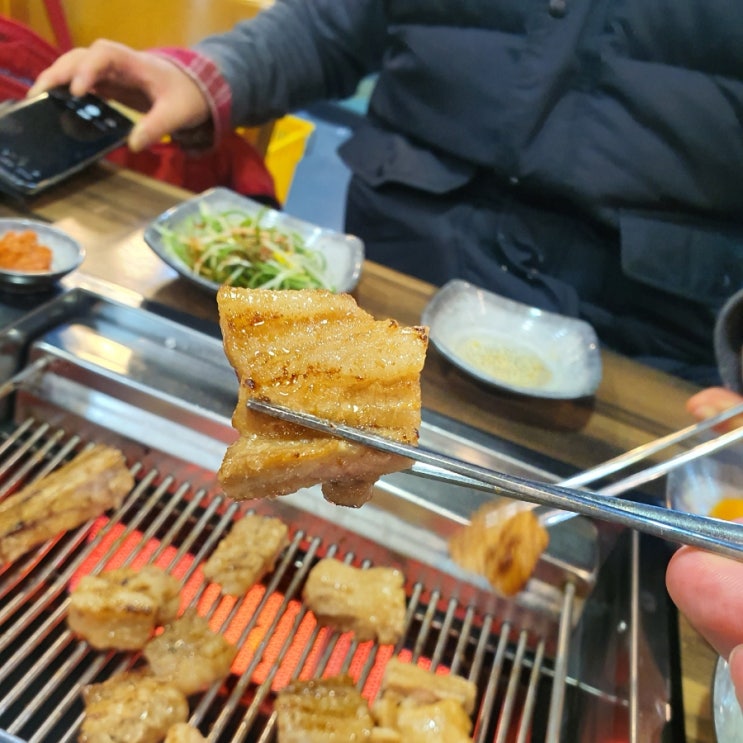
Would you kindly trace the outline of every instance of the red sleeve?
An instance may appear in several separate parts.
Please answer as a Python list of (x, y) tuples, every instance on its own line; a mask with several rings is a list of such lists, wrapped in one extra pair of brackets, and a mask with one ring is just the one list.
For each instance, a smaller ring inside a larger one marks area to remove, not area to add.
[(190, 49), (175, 47), (165, 47), (149, 50), (149, 51), (167, 59), (184, 71), (198, 86), (206, 98), (211, 112), (211, 121), (207, 124), (187, 130), (182, 130), (173, 134), (174, 140), (187, 149), (201, 149), (219, 142), (231, 129), (232, 94), (229, 86), (217, 67), (210, 59)]

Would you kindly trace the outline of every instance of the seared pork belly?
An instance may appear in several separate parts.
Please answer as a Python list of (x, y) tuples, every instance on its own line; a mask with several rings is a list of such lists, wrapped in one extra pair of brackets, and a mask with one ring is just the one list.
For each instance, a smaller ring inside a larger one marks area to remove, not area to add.
[(32, 548), (64, 531), (72, 529), (119, 505), (134, 486), (134, 480), (126, 465), (122, 452), (110, 446), (96, 445), (80, 453), (71, 461), (0, 502), (0, 563), (14, 560)]
[(420, 377), (428, 342), (426, 328), (401, 326), (393, 320), (377, 320), (357, 306), (353, 297), (322, 290), (274, 291), (223, 287), (217, 295), (225, 352), (239, 379), (238, 403), (231, 422), (241, 436), (227, 449), (218, 477), (226, 495), (236, 499), (251, 499), (287, 494), (321, 482), (326, 499), (346, 506), (359, 506), (371, 496), (373, 485), (382, 474), (409, 467), (407, 458), (380, 452), (254, 412), (246, 406), (250, 397), (265, 400), (336, 422), (358, 427), (401, 442), (417, 444), (420, 421)]
[(372, 710), (375, 721), (381, 729), (396, 731), (403, 743), (471, 743), (470, 735), (472, 727), (471, 715), (474, 708), (477, 692), (475, 684), (455, 674), (435, 674), (414, 664), (402, 662), (395, 658), (388, 661), (383, 678), (380, 697), (375, 703)]
[(278, 743), (342, 743), (369, 740), (374, 724), (367, 702), (347, 675), (327, 678), (293, 682), (279, 692), (275, 703), (278, 731)]
[(347, 675), (306, 681), (295, 681), (279, 692), (275, 705), (278, 727), (278, 743), (325, 743), (355, 741), (368, 741), (374, 743), (472, 743), (469, 735), (472, 725), (469, 715), (454, 697), (429, 696), (433, 701), (422, 702), (418, 699), (401, 697), (394, 691), (387, 690), (371, 712), (367, 702)]
[(428, 704), (446, 699), (451, 699), (457, 702), (469, 716), (473, 711), (477, 693), (476, 684), (456, 674), (441, 674), (433, 673), (415, 664), (403, 662), (395, 658), (391, 658), (386, 665), (382, 685), (382, 692), (391, 692), (415, 704)]
[(449, 548), (452, 559), (465, 569), (484, 575), (493, 587), (506, 596), (512, 596), (522, 590), (534, 571), (539, 559), (549, 543), (549, 533), (540, 523), (529, 505), (519, 502), (499, 501), (481, 506), (473, 515), (470, 524), (458, 532), (450, 539)]
[(207, 621), (191, 609), (171, 623), (166, 625), (161, 633), (149, 641), (144, 648), (143, 654), (155, 676), (170, 683), (187, 695), (203, 690), (214, 682), (227, 676), (237, 651), (236, 647), (229, 643), (219, 634), (212, 631)]
[(473, 743), (470, 735), (472, 728), (472, 721), (459, 703), (452, 699), (447, 699), (425, 704), (409, 704), (404, 699), (393, 703), (387, 698), (386, 718), (383, 723), (392, 727), (384, 727), (385, 730), (394, 730), (398, 736), (399, 743)]
[(160, 743), (174, 724), (186, 722), (189, 712), (188, 702), (184, 694), (172, 685), (140, 672), (125, 672), (101, 683), (89, 685), (83, 689), (85, 711), (78, 740), (82, 743)]
[(360, 642), (374, 639), (383, 644), (397, 643), (404, 631), (406, 606), (403, 575), (399, 570), (385, 567), (362, 569), (347, 565), (335, 559), (327, 558), (320, 561), (311, 569), (303, 590), (304, 601), (313, 612), (318, 622), (341, 631), (352, 631)]
[(237, 520), (226, 537), (220, 541), (216, 549), (204, 565), (203, 572), (207, 579), (219, 583), (223, 592), (228, 595), (241, 596), (273, 569), (278, 556), (288, 544), (288, 527), (278, 518), (266, 517), (255, 514), (247, 514)]
[(131, 650), (143, 648), (157, 626), (170, 622), (176, 617), (180, 603), (180, 582), (157, 566), (146, 566), (139, 569), (121, 568), (82, 577), (71, 594), (68, 612), (68, 625), (73, 632), (82, 637), (95, 648), (104, 649)]
[(169, 728), (164, 743), (207, 743), (207, 739), (203, 737), (198, 729), (186, 723), (177, 723)]

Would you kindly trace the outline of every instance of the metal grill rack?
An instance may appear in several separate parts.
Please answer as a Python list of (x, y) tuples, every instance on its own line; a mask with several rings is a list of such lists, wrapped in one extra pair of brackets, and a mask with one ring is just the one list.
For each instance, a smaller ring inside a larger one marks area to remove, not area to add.
[[(418, 581), (409, 586), (405, 636), (395, 648), (355, 642), (351, 636), (321, 628), (301, 602), (301, 588), (310, 568), (320, 556), (332, 556), (365, 568), (373, 563), (364, 557), (364, 540), (355, 540), (351, 551), (339, 540), (331, 541), (300, 529), (293, 530), (291, 542), (267, 582), (237, 602), (222, 596), (200, 577), (199, 567), (244, 507), (177, 481), (176, 477), (133, 463), (138, 484), (114, 516), (79, 528), (48, 543), (4, 571), (0, 588), (0, 666), (5, 680), (0, 727), (27, 741), (75, 740), (82, 712), (81, 686), (104, 678), (137, 662), (135, 655), (98, 652), (74, 637), (66, 625), (67, 591), (79, 575), (113, 566), (156, 564), (178, 575), (188, 593), (187, 603), (247, 650), (239, 660), (239, 671), (223, 685), (217, 684), (192, 702), (192, 721), (216, 740), (270, 740), (276, 722), (269, 705), (278, 680), (335, 673), (351, 673), (365, 693), (372, 696), (385, 660), (394, 654), (434, 669), (442, 665), (475, 681), (480, 691), (475, 726), (475, 740), (501, 740), (515, 726), (522, 730), (517, 740), (526, 740), (534, 725), (534, 704), (551, 689), (551, 664), (545, 661), (545, 640), (504, 622), (495, 633), (495, 618)], [(80, 447), (80, 439), (27, 418), (4, 442), (0, 471), (17, 483), (27, 473), (46, 470)]]
[[(479, 492), (437, 492), (435, 484), (402, 472), (382, 480), (371, 503), (358, 510), (332, 507), (315, 488), (277, 499), (239, 504), (227, 501), (216, 488), (214, 474), (232, 432), (229, 421), (235, 399), (234, 376), (221, 356), (221, 342), (125, 302), (116, 302), (79, 288), (0, 334), (0, 366), (8, 381), (0, 390), (6, 421), (0, 451), (0, 499), (65, 461), (83, 447), (100, 440), (121, 447), (138, 484), (117, 511), (49, 541), (0, 571), (0, 739), (42, 742), (75, 740), (82, 714), (81, 688), (141, 662), (136, 654), (96, 652), (66, 629), (68, 591), (80, 576), (115, 566), (155, 563), (177, 576), (183, 584), (183, 606), (193, 606), (240, 649), (230, 677), (190, 699), (191, 721), (212, 741), (274, 741), (273, 697), (290, 679), (349, 673), (369, 700), (375, 698), (386, 661), (391, 656), (469, 677), (479, 689), (472, 733), (475, 741), (597, 741), (595, 724), (576, 727), (576, 720), (600, 718), (589, 710), (608, 710), (640, 741), (643, 689), (633, 682), (607, 683), (603, 675), (584, 671), (584, 636), (607, 632), (604, 647), (639, 648), (643, 622), (633, 623), (627, 636), (625, 608), (613, 627), (591, 607), (603, 543), (610, 543), (585, 519), (575, 519), (552, 535), (550, 546), (527, 589), (509, 601), (493, 593), (483, 579), (463, 572), (448, 559), (446, 541), (484, 496)], [(354, 642), (353, 636), (318, 626), (300, 597), (310, 567), (327, 555), (361, 567), (387, 565), (399, 567), (406, 577), (407, 611), (405, 635), (396, 647)], [(203, 578), (200, 567), (236, 518), (248, 509), (283, 519), (290, 527), (291, 542), (270, 575), (239, 601), (224, 596)], [(450, 453), (519, 475), (551, 476), (428, 416), (421, 432), (428, 445), (447, 446)], [(657, 688), (648, 700), (657, 715)]]

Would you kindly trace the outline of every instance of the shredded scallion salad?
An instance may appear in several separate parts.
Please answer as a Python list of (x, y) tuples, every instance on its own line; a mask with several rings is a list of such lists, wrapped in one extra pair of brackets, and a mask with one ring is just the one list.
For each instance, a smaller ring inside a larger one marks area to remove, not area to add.
[(318, 251), (307, 248), (301, 235), (275, 227), (262, 225), (267, 209), (252, 215), (234, 207), (215, 212), (205, 204), (201, 204), (199, 212), (174, 228), (163, 226), (159, 228), (166, 247), (179, 259), (196, 273), (215, 283), (247, 288), (293, 289), (314, 288), (332, 289), (325, 276), (326, 266), (325, 256)]

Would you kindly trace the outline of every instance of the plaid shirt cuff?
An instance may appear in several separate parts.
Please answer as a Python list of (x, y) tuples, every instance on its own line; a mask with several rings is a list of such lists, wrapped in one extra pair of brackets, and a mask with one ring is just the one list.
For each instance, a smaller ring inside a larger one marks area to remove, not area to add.
[(214, 63), (209, 59), (193, 50), (176, 47), (165, 47), (149, 50), (151, 52), (167, 59), (176, 65), (196, 83), (207, 100), (211, 113), (211, 120), (200, 126), (172, 133), (172, 139), (186, 149), (205, 149), (218, 143), (231, 129), (232, 94), (230, 88)]

